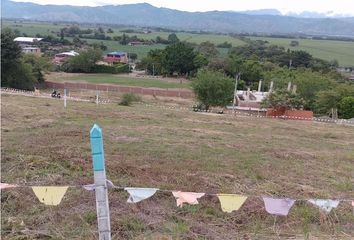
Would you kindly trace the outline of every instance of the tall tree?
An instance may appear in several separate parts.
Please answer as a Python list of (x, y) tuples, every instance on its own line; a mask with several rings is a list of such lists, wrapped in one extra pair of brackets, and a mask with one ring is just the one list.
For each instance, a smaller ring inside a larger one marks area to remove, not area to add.
[(179, 40), (176, 34), (174, 33), (170, 33), (172, 34), (169, 34), (168, 38), (168, 42), (171, 44), (175, 44), (179, 42)]
[(234, 87), (234, 83), (233, 78), (225, 77), (223, 73), (214, 71), (202, 70), (197, 73), (197, 74), (192, 83), (193, 90), (196, 95), (198, 100), (205, 105), (206, 109), (209, 109), (210, 106), (219, 106), (223, 107), (230, 103), (233, 98)]
[(88, 49), (88, 50), (80, 52), (80, 55), (71, 58), (68, 62), (63, 65), (63, 69), (65, 69), (65, 71), (71, 72), (75, 72), (90, 73), (94, 67), (97, 61), (98, 61), (102, 59), (102, 51), (98, 49)]
[(22, 59), (21, 47), (17, 43), (13, 41), (15, 37), (14, 33), (10, 29), (6, 28), (1, 32), (1, 85), (3, 86), (29, 90), (33, 89), (34, 85), (35, 78), (33, 77), (31, 65), (23, 62)]
[(10, 79), (10, 75), (14, 73), (16, 70), (16, 68), (21, 61), (21, 48), (17, 42), (14, 42), (15, 35), (9, 28), (5, 28), (1, 33), (1, 82), (3, 86), (5, 86), (9, 84)]
[(345, 97), (340, 101), (339, 106), (339, 112), (340, 116), (347, 119), (352, 118), (354, 118), (354, 97), (348, 96), (350, 97)]
[(216, 58), (219, 53), (214, 44), (208, 41), (200, 43), (200, 44), (197, 49), (198, 52), (202, 54), (207, 58)]
[(194, 70), (196, 68), (193, 63), (196, 56), (196, 54), (193, 48), (186, 43), (182, 42), (178, 42), (178, 43), (171, 45), (167, 46), (165, 50), (164, 51), (164, 57), (162, 63), (164, 67), (171, 76), (174, 72), (175, 72), (179, 74), (187, 74)]

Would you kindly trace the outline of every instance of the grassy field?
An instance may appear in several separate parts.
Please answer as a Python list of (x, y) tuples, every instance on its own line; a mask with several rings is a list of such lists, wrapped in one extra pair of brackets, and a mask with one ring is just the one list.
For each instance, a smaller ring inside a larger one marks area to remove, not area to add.
[(180, 84), (180, 79), (164, 78), (149, 78), (135, 77), (131, 77), (127, 75), (100, 74), (74, 74), (56, 73), (52, 73), (47, 76), (47, 80), (63, 82), (64, 81), (74, 81), (94, 83), (117, 84), (121, 85), (134, 86), (156, 88), (161, 88), (165, 89), (172, 88), (190, 88), (190, 81), (182, 79)]
[[(279, 38), (251, 37), (251, 39), (261, 39), (266, 40), (273, 44), (275, 44), (296, 50), (305, 50), (312, 54), (313, 56), (327, 60), (331, 60), (335, 59), (339, 61), (340, 66), (354, 66), (354, 42), (337, 41), (327, 40), (294, 39)], [(25, 33), (32, 37), (38, 33), (46, 35), (55, 35), (61, 28), (70, 26), (70, 24), (57, 24), (49, 23), (27, 22), (17, 22), (6, 20), (2, 22), (2, 27), (8, 27), (19, 30), (21, 33)], [(215, 44), (219, 44), (226, 41), (232, 43), (233, 46), (239, 46), (245, 44), (242, 40), (225, 35), (207, 34), (197, 34), (182, 32), (175, 33), (180, 40), (198, 44), (202, 42), (209, 41)], [(128, 46), (119, 44), (119, 42), (113, 41), (89, 39), (85, 39), (88, 43), (99, 42), (97, 43), (103, 42), (108, 48), (106, 52), (115, 51), (125, 51), (138, 54), (139, 59), (144, 58), (150, 49), (160, 49), (166, 46), (160, 44), (148, 46)], [(147, 40), (154, 39), (158, 36), (167, 39), (169, 32), (153, 32), (145, 34), (137, 33), (128, 33), (128, 35), (136, 35), (140, 38), (147, 39)], [(118, 35), (123, 35), (120, 31), (132, 28), (126, 27), (111, 27), (114, 32), (107, 35), (112, 37)], [(297, 40), (301, 44), (297, 47), (290, 47), (289, 43), (293, 40)], [(222, 57), (226, 55), (228, 49), (219, 48), (220, 56)], [(84, 25), (80, 28), (93, 28), (91, 25)], [(108, 29), (108, 27), (103, 28)]]
[[(205, 114), (183, 111), (164, 110), (139, 104), (127, 107), (110, 104), (97, 106), (92, 103), (68, 102), (68, 108), (64, 110), (62, 101), (51, 99), (43, 99), (2, 94), (2, 149), (2, 182), (32, 185), (71, 185), (92, 183), (93, 179), (89, 140), (89, 130), (95, 122), (103, 128), (108, 178), (117, 185), (125, 186), (157, 187), (176, 190), (218, 193), (239, 193), (251, 196), (239, 211), (228, 214), (222, 212), (217, 198), (212, 196), (202, 198), (199, 205), (176, 208), (174, 199), (170, 193), (159, 192), (152, 198), (135, 205), (126, 204), (127, 194), (121, 191), (109, 191), (113, 239), (296, 239), (352, 239), (354, 235), (354, 219), (353, 210), (349, 203), (343, 203), (328, 215), (304, 202), (298, 202), (292, 209), (288, 217), (274, 217), (266, 213), (259, 196), (265, 195), (298, 198), (354, 198), (353, 178), (354, 166), (354, 132), (352, 127), (319, 123), (238, 117)], [(28, 187), (3, 191), (1, 198), (1, 234), (3, 239), (96, 239), (96, 215), (94, 193), (71, 187), (60, 205), (53, 207), (41, 205)], [(153, 99), (161, 103), (162, 99)], [(146, 102), (153, 101), (145, 98)]]
[[(334, 59), (338, 60), (340, 66), (354, 66), (354, 42), (336, 41), (322, 40), (300, 39), (273, 38), (255, 37), (250, 38), (254, 40), (258, 39), (265, 40), (272, 44), (282, 46), (286, 49), (288, 48), (292, 50), (303, 50), (308, 52), (314, 56), (318, 58), (324, 59), (329, 61)], [(299, 47), (290, 47), (290, 43), (293, 39), (299, 42)]]
[[(57, 24), (49, 23), (27, 22), (17, 22), (5, 20), (6, 21), (2, 21), (2, 27), (9, 27), (14, 30), (17, 29), (22, 33), (26, 33), (30, 36), (35, 36), (36, 34), (49, 35), (56, 35), (56, 32), (59, 32), (61, 28), (72, 26), (69, 24)], [(138, 46), (134, 46), (122, 45), (116, 41), (101, 40), (91, 39), (83, 39), (89, 43), (99, 43), (103, 42), (108, 48), (106, 52), (117, 51), (124, 51), (137, 54), (139, 59), (144, 58), (151, 49), (161, 49), (166, 47), (166, 45), (158, 44), (152, 45)], [(244, 42), (238, 39), (228, 36), (224, 35), (202, 34), (196, 34), (180, 32), (177, 35), (180, 40), (198, 44), (205, 41), (210, 41), (216, 44), (219, 44), (227, 41), (233, 44), (233, 46), (238, 46), (244, 44)], [(127, 33), (131, 36), (135, 35), (140, 38), (149, 40), (154, 39), (158, 36), (167, 39), (169, 32), (153, 32), (144, 34), (134, 33)], [(105, 34), (111, 37), (124, 34), (121, 31), (129, 28), (127, 27), (111, 27), (114, 33)], [(226, 55), (227, 49), (222, 48), (218, 48), (219, 53), (222, 57)], [(90, 28), (95, 29), (91, 26), (86, 26), (79, 26), (85, 29)], [(72, 40), (72, 37), (67, 39)]]

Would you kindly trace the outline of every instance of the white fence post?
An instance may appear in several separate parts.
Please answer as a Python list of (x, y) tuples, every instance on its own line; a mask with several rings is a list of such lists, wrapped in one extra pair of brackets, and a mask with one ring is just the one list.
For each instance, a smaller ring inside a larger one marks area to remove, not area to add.
[(66, 109), (67, 105), (67, 93), (65, 88), (64, 90), (64, 106)]

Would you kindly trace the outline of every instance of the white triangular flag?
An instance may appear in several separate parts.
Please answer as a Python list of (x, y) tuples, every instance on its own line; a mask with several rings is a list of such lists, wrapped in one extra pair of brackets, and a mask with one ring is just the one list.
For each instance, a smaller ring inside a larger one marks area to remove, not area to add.
[(160, 189), (156, 188), (142, 188), (126, 187), (128, 188), (124, 188), (130, 195), (127, 201), (129, 203), (136, 203), (151, 197), (152, 196)]
[(339, 205), (340, 201), (336, 200), (324, 199), (310, 199), (309, 202), (317, 206), (328, 213), (334, 208), (335, 208)]

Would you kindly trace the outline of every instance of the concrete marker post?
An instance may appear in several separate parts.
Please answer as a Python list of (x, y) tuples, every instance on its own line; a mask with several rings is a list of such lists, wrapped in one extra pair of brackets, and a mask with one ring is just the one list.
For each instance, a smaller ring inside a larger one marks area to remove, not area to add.
[(104, 153), (103, 142), (102, 129), (95, 123), (90, 132), (90, 138), (92, 158), (93, 162), (94, 178), (95, 188), (96, 202), (97, 220), (98, 224), (99, 240), (111, 240), (111, 234), (110, 217), (108, 196), (106, 176), (105, 165)]

